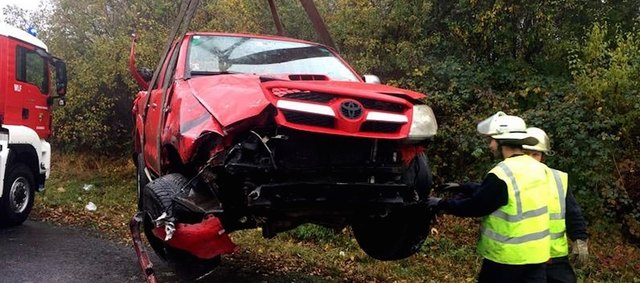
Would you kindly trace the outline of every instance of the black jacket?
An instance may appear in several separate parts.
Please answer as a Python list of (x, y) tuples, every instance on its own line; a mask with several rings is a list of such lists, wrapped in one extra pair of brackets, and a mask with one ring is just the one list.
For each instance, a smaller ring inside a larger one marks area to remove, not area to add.
[[(464, 197), (445, 199), (441, 200), (437, 207), (450, 214), (463, 217), (481, 217), (486, 216), (508, 203), (508, 197), (507, 184), (493, 173), (489, 173), (485, 178), (481, 184), (475, 183), (468, 183), (463, 185), (463, 191), (469, 193)], [(565, 219), (567, 235), (572, 241), (579, 240), (586, 240), (588, 236), (586, 227), (587, 223), (582, 214), (581, 208), (577, 203), (570, 189), (568, 189), (565, 201), (566, 203), (566, 212)]]
[[(577, 203), (574, 197), (570, 186), (569, 186), (565, 200), (566, 204), (566, 211), (565, 220), (567, 235), (569, 239), (573, 241), (578, 240), (586, 240), (588, 237), (587, 228), (587, 223), (583, 215), (580, 207)], [(569, 185), (570, 183), (570, 178), (569, 179)]]

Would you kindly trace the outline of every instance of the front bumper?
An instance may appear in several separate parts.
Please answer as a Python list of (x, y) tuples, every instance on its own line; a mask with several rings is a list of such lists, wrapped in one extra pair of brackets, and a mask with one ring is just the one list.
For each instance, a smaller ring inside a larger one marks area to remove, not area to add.
[(258, 211), (262, 210), (269, 211), (315, 211), (319, 212), (328, 211), (360, 211), (366, 209), (378, 209), (382, 207), (386, 208), (403, 206), (416, 203), (415, 196), (412, 189), (408, 186), (403, 184), (380, 184), (358, 183), (314, 183), (297, 182), (293, 183), (268, 184), (262, 185), (248, 194), (248, 207)]

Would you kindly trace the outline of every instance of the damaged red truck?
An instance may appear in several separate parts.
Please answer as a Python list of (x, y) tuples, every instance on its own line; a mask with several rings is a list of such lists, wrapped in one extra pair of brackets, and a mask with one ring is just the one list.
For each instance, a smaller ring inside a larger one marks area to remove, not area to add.
[(423, 94), (367, 81), (371, 76), (361, 76), (331, 48), (320, 44), (278, 36), (201, 32), (190, 32), (173, 42), (154, 78), (136, 70), (133, 47), (130, 67), (142, 88), (134, 102), (135, 136), (139, 205), (145, 234), (156, 254), (174, 264), (177, 272), (187, 276), (203, 274), (217, 265), (221, 254), (233, 252), (234, 245), (227, 235), (237, 230), (257, 228), (268, 238), (307, 222), (338, 229), (350, 226), (359, 245), (369, 255), (382, 261), (405, 258), (417, 252), (428, 234), (432, 215), (424, 205), (431, 188), (431, 173), (425, 149), (437, 132), (436, 119)]

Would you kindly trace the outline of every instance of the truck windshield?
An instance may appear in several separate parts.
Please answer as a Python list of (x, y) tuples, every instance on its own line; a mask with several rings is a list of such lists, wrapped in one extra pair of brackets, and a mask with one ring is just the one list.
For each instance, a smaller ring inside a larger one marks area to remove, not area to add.
[(324, 75), (332, 80), (345, 81), (358, 81), (356, 76), (343, 62), (327, 49), (323, 47), (304, 43), (248, 37), (194, 35), (190, 41), (188, 60), (188, 69), (191, 75), (211, 75), (231, 73), (246, 73), (264, 75), (291, 74), (305, 74)]

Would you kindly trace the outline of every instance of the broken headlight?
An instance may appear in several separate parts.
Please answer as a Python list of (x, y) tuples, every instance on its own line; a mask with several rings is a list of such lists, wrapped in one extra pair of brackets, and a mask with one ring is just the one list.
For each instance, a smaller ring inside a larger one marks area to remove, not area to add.
[(425, 105), (414, 105), (413, 111), (412, 122), (408, 138), (409, 141), (419, 141), (434, 137), (436, 134), (438, 128), (436, 119), (434, 114), (432, 110), (429, 106)]

